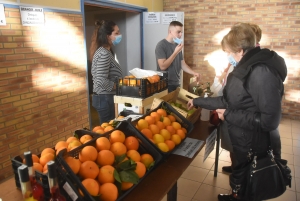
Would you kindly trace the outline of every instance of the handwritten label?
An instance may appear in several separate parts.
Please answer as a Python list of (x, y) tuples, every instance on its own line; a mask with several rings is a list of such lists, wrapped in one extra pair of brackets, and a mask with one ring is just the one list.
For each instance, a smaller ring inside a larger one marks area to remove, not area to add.
[(44, 15), (43, 8), (25, 7), (20, 6), (21, 19), (23, 27), (24, 26), (39, 26), (44, 25)]
[(203, 145), (204, 141), (199, 140), (190, 138), (186, 138), (176, 149), (173, 153), (173, 154), (180, 155), (185, 157), (192, 158), (195, 154), (200, 148)]
[(217, 133), (217, 129), (215, 129), (209, 136), (206, 140), (206, 145), (204, 157), (203, 162), (205, 161), (208, 156), (212, 151), (214, 149)]

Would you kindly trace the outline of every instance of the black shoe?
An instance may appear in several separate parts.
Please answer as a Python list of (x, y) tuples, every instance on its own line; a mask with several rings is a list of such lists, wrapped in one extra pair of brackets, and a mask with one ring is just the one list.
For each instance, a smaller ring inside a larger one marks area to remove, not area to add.
[(234, 198), (232, 194), (219, 194), (218, 196), (218, 200), (221, 201), (242, 201), (238, 199), (235, 198), (235, 196)]
[(232, 173), (232, 167), (230, 166), (223, 166), (222, 168), (222, 172), (223, 171), (227, 173)]

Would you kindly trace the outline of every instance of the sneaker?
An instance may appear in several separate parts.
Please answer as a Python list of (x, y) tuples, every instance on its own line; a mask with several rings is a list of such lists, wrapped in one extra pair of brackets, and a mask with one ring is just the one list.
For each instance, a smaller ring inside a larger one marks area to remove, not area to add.
[(223, 171), (227, 173), (232, 173), (232, 167), (230, 166), (223, 166), (222, 168), (222, 172)]
[(219, 194), (218, 197), (218, 201), (241, 201), (241, 200), (234, 197), (233, 196), (232, 194)]

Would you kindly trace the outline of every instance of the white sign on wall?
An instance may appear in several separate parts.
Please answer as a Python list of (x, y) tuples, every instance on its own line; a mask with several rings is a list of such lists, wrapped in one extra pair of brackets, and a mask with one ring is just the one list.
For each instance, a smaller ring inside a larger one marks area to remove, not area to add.
[(0, 25), (4, 25), (5, 27), (6, 23), (6, 20), (4, 10), (4, 8), (3, 4), (0, 4)]
[(148, 12), (150, 13), (145, 13), (145, 24), (159, 24), (160, 22), (160, 13)]
[(26, 7), (20, 6), (21, 19), (23, 27), (24, 26), (37, 26), (44, 25), (44, 17), (43, 8)]
[(178, 21), (177, 17), (177, 13), (163, 13), (162, 16), (162, 24), (166, 24), (168, 25), (173, 21)]

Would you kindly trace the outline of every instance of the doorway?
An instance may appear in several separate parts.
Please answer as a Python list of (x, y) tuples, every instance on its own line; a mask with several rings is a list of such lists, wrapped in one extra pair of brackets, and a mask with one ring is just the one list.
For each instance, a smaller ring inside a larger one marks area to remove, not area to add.
[(115, 57), (121, 66), (123, 72), (123, 76), (129, 75), (129, 70), (136, 68), (143, 68), (142, 60), (143, 54), (142, 50), (143, 42), (142, 12), (147, 11), (147, 8), (136, 7), (114, 2), (94, 1), (96, 2), (85, 1), (84, 6), (85, 37), (86, 43), (87, 65), (87, 74), (88, 72), (87, 80), (89, 97), (89, 106), (90, 128), (92, 128), (99, 125), (99, 117), (97, 112), (92, 106), (93, 82), (91, 72), (91, 62), (89, 58), (89, 50), (91, 42), (91, 38), (94, 31), (95, 25), (94, 25), (96, 20), (111, 20), (115, 22), (118, 26), (122, 35), (122, 39), (121, 43), (113, 48), (113, 50), (115, 53)]

